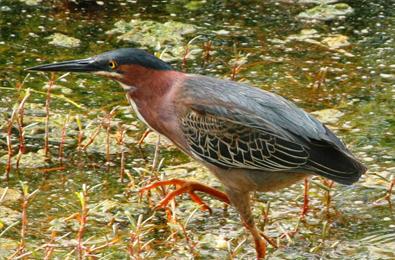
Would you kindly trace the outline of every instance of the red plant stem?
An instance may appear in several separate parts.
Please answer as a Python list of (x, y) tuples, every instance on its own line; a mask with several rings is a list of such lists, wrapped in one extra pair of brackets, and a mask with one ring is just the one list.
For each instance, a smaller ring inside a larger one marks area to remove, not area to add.
[(210, 58), (211, 58), (211, 54), (210, 53), (212, 49), (212, 41), (207, 41), (209, 42), (205, 42), (203, 47), (204, 51), (203, 56), (203, 62), (204, 64), (209, 62)]
[(157, 138), (156, 146), (155, 147), (154, 156), (152, 164), (152, 171), (153, 173), (157, 173), (157, 169), (159, 160), (160, 147), (161, 137), (162, 136), (158, 135)]
[(130, 259), (138, 259), (138, 260), (142, 259), (140, 255), (142, 251), (141, 238), (141, 230), (143, 226), (145, 221), (143, 223), (142, 219), (143, 215), (140, 215), (134, 228), (130, 231), (130, 235), (128, 247), (128, 251), (129, 253)]
[(110, 127), (111, 117), (109, 117), (109, 121), (106, 127), (106, 162), (107, 166), (109, 166), (110, 158)]
[(12, 166), (11, 165), (12, 154), (13, 154), (12, 150), (12, 146), (10, 134), (8, 134), (6, 138), (7, 140), (7, 145), (8, 155), (7, 160), (5, 176), (7, 181), (9, 178), (9, 174), (11, 170)]
[(48, 260), (52, 258), (51, 257), (53, 253), (55, 248), (51, 246), (48, 246), (54, 243), (55, 241), (56, 235), (56, 231), (52, 231), (51, 234), (51, 239), (49, 243), (47, 243), (48, 245), (45, 249), (45, 253), (44, 260)]
[(235, 79), (241, 68), (241, 65), (235, 65), (232, 67), (231, 74), (231, 80), (235, 80)]
[(326, 67), (322, 67), (324, 68), (320, 68), (320, 70), (315, 77), (314, 84), (313, 82), (313, 87), (317, 89), (321, 88), (321, 86), (323, 86), (325, 82), (327, 72), (328, 68)]
[(84, 259), (83, 254), (84, 250), (83, 239), (83, 235), (84, 235), (87, 222), (87, 220), (89, 209), (87, 205), (88, 197), (87, 198), (87, 193), (85, 189), (82, 190), (84, 191), (80, 193), (81, 195), (80, 199), (81, 201), (81, 212), (79, 217), (80, 223), (79, 229), (77, 235), (77, 247), (78, 259)]
[(189, 45), (186, 45), (185, 52), (183, 56), (182, 63), (182, 71), (184, 71), (185, 73), (186, 69), (187, 61), (187, 57), (190, 51)]
[(135, 254), (134, 245), (133, 245), (135, 240), (136, 242), (137, 237), (136, 233), (132, 232), (130, 232), (130, 236), (129, 241), (128, 249), (129, 257), (130, 255), (131, 259), (135, 259)]
[(77, 239), (78, 243), (77, 247), (78, 257), (79, 259), (83, 259), (83, 253), (84, 249), (83, 242), (83, 235), (85, 232), (85, 228), (87, 216), (85, 215), (81, 215), (80, 218), (80, 227), (79, 227)]
[[(89, 248), (89, 253), (92, 253), (100, 250), (111, 246), (115, 244), (120, 240), (118, 239), (114, 239), (111, 241), (107, 242), (104, 244), (93, 248)], [(93, 257), (92, 259), (97, 259)]]
[(99, 133), (104, 124), (106, 120), (110, 120), (108, 121), (111, 122), (111, 118), (113, 117), (115, 113), (118, 108), (118, 106), (116, 107), (114, 107), (108, 115), (103, 119), (101, 123), (96, 130), (89, 138), (86, 144), (81, 147), (83, 148), (81, 149), (86, 150), (87, 147), (94, 142), (94, 140)]
[(392, 179), (392, 180), (388, 188), (387, 193), (385, 197), (386, 200), (388, 201), (390, 209), (392, 209), (392, 203), (391, 199), (392, 195), (392, 191), (395, 185), (395, 179)]
[(22, 223), (21, 230), (21, 239), (20, 243), (21, 253), (22, 253), (25, 246), (25, 238), (27, 231), (28, 220), (27, 213), (28, 202), (28, 198), (24, 194), (22, 205), (22, 214), (21, 225)]
[(19, 135), (19, 149), (18, 154), (16, 160), (16, 167), (18, 170), (19, 166), (20, 160), (22, 156), (25, 152), (25, 134), (23, 125), (24, 107), (26, 101), (30, 95), (30, 90), (28, 89), (24, 97), (20, 103), (17, 110), (18, 112), (17, 114), (16, 112), (17, 118), (16, 122), (17, 120)]
[(81, 147), (83, 148), (81, 149), (86, 150), (89, 145), (93, 143), (96, 137), (99, 133), (102, 127), (101, 123), (97, 128), (95, 132), (90, 136), (86, 144)]
[(45, 131), (44, 144), (44, 148), (45, 156), (48, 157), (49, 155), (49, 125), (50, 109), (51, 93), (51, 89), (54, 84), (55, 78), (55, 74), (53, 73), (51, 74), (51, 78), (49, 81), (47, 92), (45, 107), (46, 114), (45, 121)]
[(26, 243), (25, 243), (28, 225), (28, 218), (27, 211), (29, 202), (33, 195), (39, 191), (37, 190), (36, 190), (29, 194), (28, 191), (28, 187), (24, 185), (26, 185), (27, 184), (22, 184), (22, 206), (21, 204), (22, 209), (21, 218), (20, 243), (18, 249), (15, 254), (19, 255), (23, 254), (25, 247)]
[(330, 194), (332, 188), (334, 184), (334, 182), (329, 180), (324, 180), (324, 185), (328, 187), (328, 192), (327, 190), (325, 198), (326, 202), (326, 210), (327, 216), (329, 219), (329, 212), (332, 199), (331, 194), (331, 192)]
[(148, 128), (147, 128), (142, 135), (137, 144), (138, 144), (139, 149), (142, 149), (142, 144), (143, 144), (145, 139), (148, 135), (148, 134), (152, 132), (152, 130)]
[(308, 194), (309, 188), (309, 182), (307, 176), (304, 180), (304, 201), (301, 213), (301, 218), (304, 218), (306, 215), (308, 211), (309, 207), (309, 198)]
[(19, 139), (20, 144), (19, 145), (19, 149), (18, 154), (16, 160), (16, 169), (18, 169), (19, 168), (20, 160), (22, 156), (25, 152), (24, 137), (25, 136), (24, 129), (23, 127), (19, 127), (20, 134)]
[(113, 118), (118, 107), (114, 107), (106, 117), (104, 120), (105, 120), (106, 128), (106, 159), (107, 165), (109, 165), (110, 159), (110, 138), (111, 122)]
[(121, 182), (123, 182), (125, 173), (125, 153), (124, 138), (126, 131), (127, 130), (121, 129), (120, 132), (120, 138), (121, 154), (121, 159), (120, 174), (120, 178)]
[(7, 135), (6, 139), (7, 143), (7, 154), (8, 154), (6, 167), (5, 171), (6, 169), (5, 175), (7, 181), (9, 178), (9, 174), (11, 170), (12, 166), (12, 156), (13, 154), (11, 136), (13, 123), (15, 116), (16, 112), (15, 108), (12, 112), (11, 117), (8, 124), (7, 131)]
[(24, 117), (24, 107), (27, 100), (30, 96), (30, 92), (28, 89), (18, 108), (18, 124), (20, 136), (19, 137), (19, 141), (20, 141), (19, 146), (19, 150), (23, 155), (25, 152), (25, 146), (24, 129), (23, 125), (24, 125), (23, 121)]
[(65, 120), (62, 130), (61, 137), (61, 141), (59, 147), (59, 154), (60, 166), (63, 166), (64, 148), (64, 145), (66, 137), (66, 130), (68, 125), (69, 119), (69, 115)]
[(44, 169), (40, 169), (40, 170), (42, 173), (46, 173), (56, 171), (61, 171), (65, 169), (67, 169), (63, 166), (59, 167), (49, 168)]
[(80, 149), (81, 147), (81, 145), (83, 137), (83, 132), (81, 129), (78, 134), (77, 141), (77, 149)]
[(178, 221), (176, 219), (176, 223), (178, 223), (181, 228), (183, 235), (184, 235), (188, 246), (191, 254), (193, 255), (195, 254), (194, 250), (195, 252), (195, 246), (196, 246), (194, 242), (192, 241), (188, 235), (184, 225)]
[(79, 130), (77, 140), (77, 150), (80, 150), (81, 149), (81, 145), (83, 137), (84, 133), (83, 135), (82, 124), (78, 115), (77, 114), (76, 119), (77, 125)]
[(261, 230), (264, 231), (264, 229), (269, 222), (269, 213), (270, 207), (270, 203), (269, 201), (266, 205), (266, 206), (263, 213), (263, 222)]
[(22, 182), (22, 203), (21, 208), (22, 206), (21, 219), (20, 241), (20, 242), (15, 252), (10, 256), (6, 259), (20, 259), (30, 254), (28, 251), (28, 253), (24, 253), (26, 243), (25, 242), (26, 235), (27, 233), (28, 219), (27, 210), (30, 199), (32, 198), (34, 194), (38, 192), (38, 190), (36, 190), (29, 194), (28, 191), (28, 187), (24, 184)]

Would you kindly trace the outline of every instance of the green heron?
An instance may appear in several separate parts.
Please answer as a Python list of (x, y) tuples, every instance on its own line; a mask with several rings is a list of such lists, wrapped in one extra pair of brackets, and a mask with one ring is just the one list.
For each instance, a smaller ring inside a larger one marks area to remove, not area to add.
[(162, 199), (158, 206), (163, 207), (176, 196), (188, 192), (192, 199), (204, 208), (209, 208), (195, 192), (198, 191), (207, 193), (222, 201), (232, 205), (237, 209), (245, 226), (253, 236), (258, 258), (264, 258), (266, 250), (265, 242), (255, 225), (250, 208), (250, 193), (254, 191), (274, 191), (288, 186), (310, 175), (319, 175), (339, 183), (349, 185), (357, 181), (366, 170), (365, 166), (358, 161), (335, 134), (312, 116), (281, 96), (237, 82), (199, 75), (188, 74), (175, 70), (168, 64), (146, 51), (133, 48), (123, 48), (84, 59), (67, 61), (28, 68), (35, 71), (88, 72), (118, 81), (126, 92), (127, 98), (140, 119), (153, 130), (171, 140), (179, 149), (205, 166), (216, 176), (223, 185), (225, 192), (194, 182), (177, 179), (157, 182), (142, 189), (144, 191), (160, 186), (174, 184), (177, 188)]

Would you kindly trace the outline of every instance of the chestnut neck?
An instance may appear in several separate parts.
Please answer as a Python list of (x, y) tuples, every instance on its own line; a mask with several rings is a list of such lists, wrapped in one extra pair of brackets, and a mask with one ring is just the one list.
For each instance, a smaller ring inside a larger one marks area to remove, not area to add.
[(118, 80), (129, 88), (127, 91), (127, 97), (132, 101), (131, 104), (135, 110), (137, 116), (151, 128), (160, 133), (167, 136), (171, 135), (171, 130), (169, 133), (169, 129), (174, 129), (173, 125), (171, 125), (174, 120), (174, 107), (172, 103), (174, 102), (172, 94), (176, 89), (179, 81), (186, 77), (184, 73), (172, 70), (155, 70), (136, 65), (124, 65), (121, 69), (128, 72), (123, 78)]
[(183, 73), (177, 71), (171, 70), (157, 70), (148, 68), (138, 65), (123, 65), (119, 68), (127, 73), (120, 81), (125, 85), (131, 88), (128, 91), (129, 96), (136, 102), (141, 101), (151, 102), (156, 99), (163, 97), (172, 87), (178, 79), (182, 77)]

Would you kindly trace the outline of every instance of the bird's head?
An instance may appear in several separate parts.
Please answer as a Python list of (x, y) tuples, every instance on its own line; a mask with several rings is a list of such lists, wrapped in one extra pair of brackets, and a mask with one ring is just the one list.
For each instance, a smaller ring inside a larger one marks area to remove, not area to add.
[(116, 80), (122, 83), (126, 83), (135, 77), (139, 77), (140, 76), (148, 71), (171, 71), (173, 70), (171, 66), (165, 62), (144, 50), (132, 48), (124, 48), (110, 51), (88, 58), (76, 60), (72, 60), (49, 64), (41, 65), (29, 68), (26, 70), (38, 71), (61, 72), (80, 72), (91, 73)]

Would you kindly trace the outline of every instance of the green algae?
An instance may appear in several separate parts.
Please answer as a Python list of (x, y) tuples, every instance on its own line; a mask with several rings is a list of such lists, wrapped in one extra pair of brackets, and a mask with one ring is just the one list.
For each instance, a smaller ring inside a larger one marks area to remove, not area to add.
[[(391, 44), (394, 17), (388, 0), (372, 3), (346, 2), (355, 11), (344, 19), (315, 24), (303, 23), (296, 16), (311, 6), (305, 6), (254, 1), (243, 4), (235, 2), (212, 3), (208, 1), (193, 10), (170, 3), (106, 3), (94, 10), (71, 3), (67, 9), (59, 3), (53, 6), (46, 1), (33, 8), (4, 0), (0, 4), (10, 8), (0, 16), (1, 34), (0, 80), (4, 89), (0, 89), (0, 157), (5, 156), (7, 149), (5, 130), (13, 107), (19, 103), (23, 94), (15, 89), (16, 82), (21, 82), (26, 75), (24, 68), (46, 62), (85, 57), (119, 47), (141, 46), (159, 54), (167, 47), (174, 67), (180, 68), (186, 45), (194, 36), (203, 35), (193, 43), (201, 49), (204, 41), (213, 41), (211, 55), (206, 63), (201, 60), (202, 51), (187, 61), (186, 71), (229, 79), (232, 65), (242, 65), (236, 79), (283, 95), (309, 111), (321, 111), (330, 125), (346, 142), (351, 150), (369, 166), (369, 173), (353, 186), (336, 185), (331, 189), (325, 188), (319, 178), (314, 178), (310, 188), (311, 210), (304, 223), (298, 223), (303, 197), (303, 185), (297, 184), (280, 192), (254, 195), (254, 215), (258, 225), (268, 236), (277, 237), (299, 225), (299, 234), (290, 240), (282, 238), (279, 250), (268, 245), (268, 255), (274, 259), (383, 259), (393, 257), (394, 229), (393, 212), (384, 198), (389, 184), (395, 173), (393, 99), (394, 50)], [(139, 256), (152, 259), (173, 258), (217, 259), (224, 258), (253, 259), (255, 255), (253, 243), (241, 224), (235, 209), (207, 196), (203, 198), (213, 210), (213, 215), (197, 210), (196, 205), (185, 196), (176, 199), (174, 214), (178, 223), (168, 223), (164, 211), (153, 212), (151, 208), (164, 197), (160, 189), (153, 191), (150, 197), (139, 198), (138, 189), (156, 179), (180, 178), (193, 179), (221, 189), (220, 183), (204, 168), (188, 159), (173, 146), (163, 141), (160, 147), (159, 171), (151, 169), (157, 137), (153, 133), (142, 147), (143, 153), (135, 146), (146, 127), (137, 120), (128, 106), (121, 88), (116, 84), (87, 75), (69, 75), (54, 86), (53, 95), (62, 94), (84, 109), (80, 109), (63, 99), (52, 98), (50, 108), (50, 147), (51, 161), (43, 165), (45, 158), (34, 155), (42, 153), (45, 111), (45, 85), (48, 79), (47, 74), (31, 74), (24, 85), (44, 94), (34, 93), (26, 106), (25, 117), (27, 150), (26, 157), (29, 167), (12, 168), (9, 182), (1, 180), (0, 186), (18, 190), (20, 180), (26, 180), (33, 189), (41, 189), (28, 208), (29, 223), (26, 252), (34, 252), (31, 259), (42, 259), (46, 251), (38, 249), (51, 240), (51, 233), (56, 230), (56, 249), (53, 257), (63, 259), (76, 247), (79, 221), (73, 214), (80, 213), (80, 204), (75, 195), (84, 183), (93, 188), (88, 193), (89, 211), (85, 238), (88, 246), (99, 246), (118, 237), (118, 242), (95, 252), (98, 258), (119, 259), (130, 257), (129, 243), (138, 230), (141, 240), (147, 245)], [(12, 221), (2, 221), (0, 233), (8, 229), (0, 239), (0, 258), (11, 256), (19, 243), (21, 205), (16, 196), (13, 200), (5, 200), (1, 205), (16, 214)], [(108, 157), (106, 147), (107, 136), (105, 123), (94, 142), (85, 151), (77, 150), (78, 125), (73, 118), (78, 114), (84, 134), (84, 144), (95, 131), (112, 108), (121, 104), (121, 108), (110, 122), (110, 148)], [(142, 36), (162, 34), (152, 40), (130, 41), (117, 39), (128, 30), (105, 34), (119, 21), (137, 20), (136, 33)], [(81, 46), (74, 48), (55, 48), (45, 39), (56, 31), (81, 39)], [(172, 29), (160, 27), (167, 22), (178, 22), (195, 26), (195, 32), (181, 34), (176, 30), (176, 41), (171, 40)], [(69, 114), (71, 119), (67, 131), (63, 169), (57, 170), (62, 127)], [(122, 150), (119, 143), (119, 127), (126, 129), (125, 171), (124, 182), (120, 180)], [(18, 153), (19, 131), (14, 127), (11, 133), (14, 155)], [(322, 67), (327, 67), (326, 77), (318, 89), (314, 83)], [(332, 204), (327, 213), (325, 207), (327, 191), (332, 194)], [(266, 224), (262, 215), (269, 207), (269, 219)], [(139, 219), (148, 221), (138, 229)], [(0, 173), (4, 172), (5, 164), (0, 163)], [(187, 222), (185, 234), (180, 225)], [(135, 240), (132, 248), (139, 248)], [(350, 55), (338, 51), (347, 51)]]

